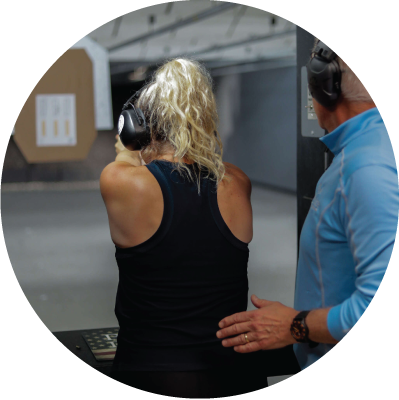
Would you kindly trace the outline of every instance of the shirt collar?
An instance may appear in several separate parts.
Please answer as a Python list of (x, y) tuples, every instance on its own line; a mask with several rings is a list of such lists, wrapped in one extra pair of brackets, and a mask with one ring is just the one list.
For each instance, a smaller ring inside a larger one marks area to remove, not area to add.
[(346, 121), (331, 132), (320, 139), (333, 153), (335, 156), (340, 153), (345, 146), (351, 141), (361, 135), (371, 123), (382, 122), (380, 114), (377, 108), (372, 108)]

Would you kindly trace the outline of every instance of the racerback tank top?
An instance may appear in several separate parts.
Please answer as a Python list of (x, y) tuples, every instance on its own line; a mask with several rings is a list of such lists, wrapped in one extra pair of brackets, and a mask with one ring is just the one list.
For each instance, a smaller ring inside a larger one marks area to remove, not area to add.
[[(164, 203), (164, 211), (160, 227), (152, 237), (140, 245), (126, 249), (116, 248), (116, 258), (119, 270), (119, 282), (115, 310), (120, 327), (117, 352), (114, 362), (114, 370), (165, 371), (178, 371), (206, 369), (251, 359), (250, 355), (237, 353), (231, 348), (224, 348), (216, 335), (219, 321), (225, 317), (247, 309), (248, 291), (247, 266), (249, 253), (248, 245), (235, 237), (225, 223), (218, 208), (216, 186), (214, 181), (202, 175), (199, 194), (197, 184), (178, 172), (174, 163), (157, 159), (146, 166), (154, 176), (161, 187)], [(187, 168), (198, 168), (195, 163)]]

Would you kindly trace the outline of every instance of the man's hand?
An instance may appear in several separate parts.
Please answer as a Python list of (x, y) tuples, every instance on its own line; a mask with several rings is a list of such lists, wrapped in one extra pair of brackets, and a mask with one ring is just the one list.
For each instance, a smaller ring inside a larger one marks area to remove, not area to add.
[(291, 325), (294, 318), (299, 312), (278, 302), (274, 302), (266, 300), (261, 300), (252, 294), (251, 301), (258, 310), (256, 310), (238, 313), (225, 318), (218, 324), (221, 330), (217, 332), (217, 338), (229, 338), (222, 341), (223, 347), (234, 347), (235, 352), (246, 353), (260, 350), (275, 349), (284, 347), (291, 344), (296, 343), (290, 332)]

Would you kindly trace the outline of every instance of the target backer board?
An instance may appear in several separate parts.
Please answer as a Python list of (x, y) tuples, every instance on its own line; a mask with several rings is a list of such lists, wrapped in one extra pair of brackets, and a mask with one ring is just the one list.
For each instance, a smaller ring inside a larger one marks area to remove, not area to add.
[(36, 86), (27, 100), (16, 122), (15, 127), (14, 139), (25, 158), (30, 163), (57, 162), (80, 160), (85, 159), (97, 135), (95, 124), (93, 78), (93, 67), (92, 62), (84, 49), (70, 49), (61, 56), (50, 68)]
[(94, 95), (95, 123), (97, 131), (106, 130), (113, 130), (112, 102), (111, 89), (111, 79), (109, 59), (109, 54), (107, 49), (87, 36), (72, 46), (72, 48), (83, 48), (92, 61), (93, 69)]

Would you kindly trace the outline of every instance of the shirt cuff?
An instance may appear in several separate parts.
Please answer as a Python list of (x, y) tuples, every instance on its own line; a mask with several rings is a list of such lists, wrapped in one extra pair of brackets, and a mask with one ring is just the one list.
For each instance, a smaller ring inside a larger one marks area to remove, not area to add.
[(333, 338), (339, 341), (346, 335), (347, 331), (343, 326), (342, 324), (341, 315), (340, 317), (341, 312), (342, 304), (340, 304), (336, 306), (332, 308), (331, 308), (327, 316), (327, 327), (329, 331)]

